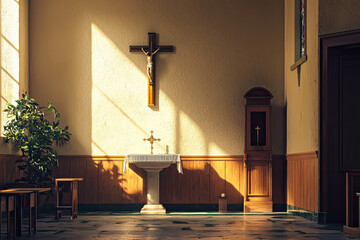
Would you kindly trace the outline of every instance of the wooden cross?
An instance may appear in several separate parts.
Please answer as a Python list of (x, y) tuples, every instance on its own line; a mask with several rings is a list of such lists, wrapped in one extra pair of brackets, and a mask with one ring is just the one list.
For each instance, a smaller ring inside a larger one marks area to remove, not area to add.
[(154, 95), (155, 89), (155, 59), (156, 53), (161, 52), (172, 52), (174, 51), (173, 46), (169, 45), (164, 46), (158, 45), (157, 46), (156, 37), (156, 33), (152, 32), (148, 32), (149, 41), (149, 45), (147, 46), (129, 46), (129, 51), (132, 52), (143, 52), (147, 57), (148, 63), (147, 67), (148, 83), (148, 105), (151, 106), (155, 106), (155, 93)]
[(159, 138), (157, 139), (153, 137), (153, 131), (149, 131), (151, 132), (151, 136), (147, 139), (146, 138), (142, 139), (145, 141), (149, 141), (151, 145), (151, 154), (153, 154), (153, 143), (156, 141), (161, 141), (161, 139)]
[(259, 146), (259, 132), (260, 128), (258, 125), (255, 129), (257, 132), (257, 146)]

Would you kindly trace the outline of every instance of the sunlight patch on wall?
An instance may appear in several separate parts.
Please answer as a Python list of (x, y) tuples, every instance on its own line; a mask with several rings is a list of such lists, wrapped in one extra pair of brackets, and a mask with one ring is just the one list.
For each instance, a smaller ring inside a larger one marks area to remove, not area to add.
[(0, 87), (1, 91), (1, 100), (0, 104), (1, 112), (1, 133), (2, 135), (2, 130), (8, 119), (6, 115), (2, 110), (5, 109), (7, 102), (14, 102), (18, 98), (19, 94), (19, 79), (20, 69), (19, 46), (20, 39), (19, 36), (19, 4), (12, 0), (1, 0), (0, 10), (0, 22), (1, 20), (0, 29), (1, 30), (0, 37), (0, 48), (1, 62), (0, 79), (1, 83)]
[(3, 72), (2, 74), (6, 75), (9, 79), (14, 81), (17, 85), (19, 82), (19, 66), (20, 64), (19, 55), (18, 51), (11, 46), (8, 41), (5, 40), (4, 37), (1, 37), (1, 69)]
[(220, 146), (213, 142), (210, 142), (208, 146), (208, 154), (211, 155), (225, 155), (227, 154), (225, 150), (223, 150)]
[(174, 109), (174, 105), (168, 97), (160, 91), (161, 111), (154, 111), (147, 106), (147, 90), (146, 59), (144, 56), (144, 68), (142, 72), (126, 55), (131, 53), (124, 53), (94, 24), (92, 24), (92, 120), (92, 154), (97, 155), (114, 155), (134, 153), (148, 153), (150, 150), (150, 144), (142, 140), (150, 136), (150, 130), (154, 130), (154, 134), (156, 138), (160, 138), (163, 140), (158, 144), (154, 145), (154, 153), (164, 153), (166, 149), (167, 144), (170, 148), (175, 145), (174, 136), (175, 131), (174, 126), (175, 117)]
[(207, 144), (205, 135), (203, 131), (199, 125), (195, 122), (185, 113), (181, 111), (180, 110), (179, 119), (180, 123), (179, 144), (180, 148), (180, 152), (184, 152), (186, 155), (186, 152), (191, 153), (203, 154), (207, 154)]
[(1, 0), (1, 32), (2, 36), (6, 38), (18, 51), (19, 48), (19, 4), (16, 2), (12, 0)]

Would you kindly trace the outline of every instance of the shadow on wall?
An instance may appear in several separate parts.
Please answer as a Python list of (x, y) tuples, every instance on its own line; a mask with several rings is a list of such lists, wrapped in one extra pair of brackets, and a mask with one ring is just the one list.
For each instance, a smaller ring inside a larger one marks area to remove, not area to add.
[[(161, 129), (173, 139), (172, 152), (196, 154), (238, 154), (243, 151), (243, 95), (249, 88), (262, 85), (275, 94), (274, 105), (282, 106), (282, 79), (283, 71), (281, 63), (283, 56), (281, 24), (275, 29), (262, 24), (270, 19), (275, 23), (283, 18), (267, 18), (274, 15), (271, 9), (279, 10), (283, 3), (270, 4), (266, 1), (255, 2), (233, 1), (226, 3), (209, 3), (204, 5), (201, 1), (185, 3), (162, 2), (152, 3), (145, 1), (134, 2), (114, 1), (104, 4), (100, 1), (64, 1), (50, 3), (40, 1), (31, 5), (31, 49), (35, 54), (31, 54), (31, 80), (32, 94), (40, 96), (43, 102), (52, 98), (69, 125), (75, 127), (73, 136), (74, 144), (64, 149), (67, 154), (93, 154), (96, 147), (92, 146), (92, 141), (97, 142), (99, 146), (111, 155), (124, 154), (124, 150), (113, 146), (115, 140), (132, 147), (135, 137), (144, 135), (143, 130)], [(158, 54), (157, 59), (156, 79), (159, 108), (158, 112), (143, 110), (142, 106), (146, 104), (146, 57), (141, 53), (137, 54), (129, 53), (129, 45), (146, 44), (148, 31), (157, 31), (160, 35), (159, 44), (173, 44), (176, 48), (176, 54)], [(282, 134), (275, 134), (274, 152), (282, 152)], [(198, 133), (201, 137), (201, 143), (188, 138), (191, 134), (190, 125), (195, 125)], [(274, 113), (274, 122), (282, 122), (282, 112), (278, 111)], [(102, 33), (105, 37), (95, 35), (93, 25)], [(190, 146), (189, 141), (201, 146), (202, 149)], [(156, 121), (165, 115), (170, 117), (165, 121)], [(168, 11), (148, 11), (158, 7)], [(170, 106), (172, 113), (167, 113), (166, 104)], [(165, 103), (164, 96), (168, 97), (170, 103)], [(278, 133), (283, 131), (279, 123)], [(58, 53), (55, 57), (54, 48)], [(105, 53), (110, 53), (111, 59)]]
[[(186, 140), (191, 129), (184, 120), (184, 116), (189, 119), (190, 124), (196, 125), (205, 150), (199, 148), (195, 154), (213, 154), (211, 143), (215, 144), (225, 154), (239, 153), (239, 149), (243, 149), (243, 94), (253, 86), (264, 86), (275, 94), (274, 104), (276, 107), (273, 116), (273, 125), (279, 134), (273, 135), (275, 152), (283, 152), (283, 136), (282, 132), (283, 112), (278, 110), (282, 103), (282, 85), (283, 70), (281, 66), (282, 58), (282, 34), (277, 35), (270, 31), (266, 40), (257, 36), (258, 32), (265, 34), (270, 28), (258, 23), (247, 9), (255, 10), (259, 5), (249, 3), (232, 1), (231, 6), (222, 6), (219, 10), (214, 4), (210, 4), (205, 7), (195, 1), (193, 8), (202, 9), (195, 14), (190, 13), (185, 4), (169, 3), (168, 10), (156, 16), (140, 11), (136, 4), (128, 6), (136, 12), (130, 18), (134, 20), (129, 24), (122, 18), (128, 14), (124, 9), (120, 10), (121, 3), (110, 6), (104, 5), (92, 10), (94, 14), (107, 15), (109, 19), (94, 18), (94, 23), (116, 48), (120, 52), (146, 76), (146, 60), (142, 53), (136, 54), (128, 52), (129, 44), (140, 45), (147, 45), (147, 32), (154, 29), (147, 21), (147, 17), (152, 19), (156, 31), (160, 33), (159, 40), (159, 45), (174, 44), (176, 48), (176, 54), (158, 54), (156, 74), (157, 107), (161, 113), (167, 107), (160, 95), (166, 95), (173, 104), (175, 130), (171, 133), (175, 140), (174, 152), (181, 152), (192, 147), (186, 144), (194, 139)], [(236, 20), (239, 11), (243, 12), (243, 17), (248, 19), (252, 24), (245, 24), (240, 20)], [(225, 23), (234, 21), (238, 23), (237, 27), (232, 28), (224, 27)], [(152, 121), (154, 126), (160, 129), (164, 123)], [(111, 99), (117, 98), (109, 91), (104, 93)], [(264, 57), (260, 58), (253, 57), (258, 51)], [(110, 28), (108, 19), (117, 24)], [(221, 22), (215, 16), (226, 16)], [(271, 61), (265, 59), (268, 53), (271, 57)], [(260, 8), (255, 12), (264, 17), (259, 13), (264, 9)], [(206, 24), (202, 19), (206, 19), (212, 24)], [(223, 47), (218, 47), (219, 42), (224, 42)], [(146, 93), (142, 97), (146, 105)], [(119, 109), (123, 109), (122, 103), (118, 103)], [(149, 10), (153, 7), (149, 2)], [(144, 122), (142, 128), (147, 129)], [(260, 29), (253, 32), (255, 27)], [(177, 19), (180, 15), (183, 20)], [(146, 89), (145, 83), (142, 88)]]
[[(80, 184), (80, 193), (79, 199), (81, 204), (146, 204), (146, 173), (143, 169), (137, 168), (134, 164), (130, 164), (129, 172), (125, 175), (123, 172), (124, 157), (105, 157), (75, 156), (61, 156), (59, 159), (59, 168), (55, 169), (53, 176), (58, 178), (73, 177), (81, 177), (85, 179)], [(229, 204), (242, 204), (244, 192), (243, 179), (243, 161), (221, 161), (223, 160), (212, 161), (206, 160), (182, 160), (184, 174), (179, 174), (174, 164), (160, 172), (160, 201), (164, 204), (218, 204), (217, 196), (222, 193), (226, 193)], [(286, 204), (286, 160), (281, 156), (273, 156), (273, 198), (274, 204)], [(0, 160), (0, 185), (12, 182), (20, 176), (15, 164), (15, 159), (13, 154), (8, 156), (3, 156)]]
[[(283, 38), (281, 24), (277, 24), (283, 16), (270, 10), (283, 3), (273, 4), (265, 0), (256, 3), (249, 1), (232, 1), (228, 3), (208, 3), (204, 5), (202, 1), (190, 1), (186, 4), (160, 1), (156, 4), (146, 1), (109, 1), (107, 5), (98, 0), (83, 0), (75, 1), (65, 0), (49, 2), (39, 0), (30, 5), (31, 26), (30, 53), (31, 95), (43, 103), (50, 99), (62, 114), (64, 124), (72, 126), (72, 142), (61, 151), (67, 154), (94, 154), (94, 148), (105, 156), (101, 157), (81, 156), (61, 157), (57, 177), (82, 177), (86, 180), (80, 185), (80, 204), (122, 203), (145, 203), (143, 184), (146, 180), (142, 171), (132, 169), (128, 175), (122, 175), (122, 158), (105, 157), (111, 155), (125, 154), (125, 150), (117, 151), (117, 144), (132, 148), (135, 136), (142, 136), (151, 126), (160, 129), (168, 127), (166, 131), (174, 140), (172, 152), (181, 153), (189, 148), (196, 154), (237, 154), (243, 151), (244, 118), (243, 95), (249, 88), (260, 85), (270, 90), (275, 96), (275, 105), (282, 106), (282, 80)], [(223, 170), (210, 163), (201, 167), (189, 162), (189, 166), (184, 166), (184, 176), (169, 175), (174, 183), (166, 188), (171, 190), (171, 196), (160, 195), (165, 202), (200, 203), (212, 203), (217, 201), (216, 196), (231, 188), (232, 182), (227, 182)], [(128, 53), (129, 45), (146, 44), (148, 31), (160, 32), (159, 45), (171, 44), (176, 46), (176, 54), (160, 54), (157, 58), (157, 101), (160, 94), (167, 96), (170, 113), (166, 113), (165, 101), (161, 99), (158, 112), (146, 111), (146, 83), (139, 88), (136, 82), (146, 82), (146, 61), (145, 56)], [(237, 202), (242, 200), (239, 173), (235, 179), (234, 195)], [(282, 152), (282, 134), (274, 134), (276, 152)], [(272, 118), (281, 126), (282, 112), (276, 107)], [(165, 121), (156, 121), (161, 114), (173, 114)], [(202, 145), (202, 149), (192, 147), (191, 144)], [(166, 8), (167, 12), (154, 9), (158, 7)], [(113, 58), (107, 58), (106, 49), (110, 53)], [(163, 143), (156, 145), (164, 150)], [(270, 28), (264, 22), (276, 27)], [(220, 48), (218, 43), (226, 43)], [(181, 182), (181, 186), (174, 185)]]
[[(94, 160), (87, 157), (79, 157), (75, 159), (64, 157), (60, 157), (60, 166), (55, 173), (55, 177), (81, 177), (85, 180), (80, 183), (79, 204), (146, 204), (146, 172), (131, 163), (128, 173), (123, 174), (123, 160), (111, 159)], [(218, 204), (217, 196), (224, 192), (229, 198), (229, 203), (234, 204), (242, 204), (243, 200), (243, 196), (239, 190), (240, 182), (235, 186), (221, 177), (208, 161), (183, 161), (183, 174), (179, 174), (174, 164), (160, 172), (160, 202), (164, 204)], [(190, 169), (197, 165), (202, 169)]]
[[(240, 177), (240, 165), (243, 163), (237, 162), (237, 170), (231, 169), (231, 171), (226, 171), (226, 165), (225, 161), (183, 161), (183, 165), (184, 169), (183, 174), (178, 174), (175, 164), (170, 166), (170, 167), (163, 170), (160, 174), (160, 198), (162, 203), (167, 204), (218, 204), (218, 198), (216, 197), (221, 195), (221, 193), (225, 193), (228, 198), (229, 203), (240, 204), (243, 202), (243, 196), (240, 191), (240, 181), (237, 182), (236, 186), (226, 180), (225, 172), (235, 174), (238, 176), (227, 176), (232, 179)], [(222, 172), (221, 177), (218, 172)]]

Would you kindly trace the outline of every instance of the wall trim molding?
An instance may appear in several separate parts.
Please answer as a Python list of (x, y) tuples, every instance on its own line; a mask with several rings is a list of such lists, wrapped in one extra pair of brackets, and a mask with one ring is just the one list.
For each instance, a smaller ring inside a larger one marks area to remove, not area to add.
[(304, 160), (311, 160), (315, 158), (317, 159), (318, 158), (317, 151), (314, 151), (310, 152), (294, 153), (286, 154), (286, 157), (287, 161), (291, 161)]
[(244, 155), (180, 155), (182, 161), (243, 161), (244, 157)]
[(59, 160), (60, 159), (64, 159), (69, 160), (71, 159), (76, 160), (82, 160), (101, 161), (124, 161), (125, 159), (125, 155), (58, 155)]
[[(181, 160), (184, 161), (244, 161), (244, 155), (181, 155)], [(125, 155), (58, 155), (58, 159), (64, 159), (68, 160), (72, 159), (74, 160), (105, 161), (125, 161)], [(16, 154), (0, 154), (0, 160), (7, 160), (7, 159), (20, 157), (22, 155)], [(272, 155), (273, 160), (285, 160), (285, 153), (284, 155), (278, 154), (274, 154), (276, 155)], [(300, 154), (288, 154), (286, 157), (294, 155), (305, 156)]]
[(319, 214), (311, 211), (296, 207), (291, 205), (287, 205), (287, 212), (297, 216), (300, 216), (306, 219), (316, 222), (318, 222), (319, 216)]
[[(244, 159), (244, 155), (180, 155), (182, 161), (243, 161)], [(70, 159), (79, 160), (104, 161), (124, 161), (125, 159), (125, 155), (58, 155), (59, 159)], [(285, 155), (277, 154), (276, 155), (272, 155), (274, 161), (275, 160), (283, 160), (285, 159)]]

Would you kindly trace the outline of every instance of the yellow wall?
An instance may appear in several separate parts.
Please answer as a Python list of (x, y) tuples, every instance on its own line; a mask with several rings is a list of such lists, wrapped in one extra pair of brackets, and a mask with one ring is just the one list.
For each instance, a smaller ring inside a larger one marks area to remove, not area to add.
[[(1, 95), (0, 106), (1, 112), (0, 115), (0, 122), (1, 136), (2, 134), (4, 125), (7, 121), (6, 113), (2, 112), (5, 108), (7, 102), (14, 102), (23, 92), (28, 91), (29, 83), (29, 67), (28, 58), (29, 60), (28, 44), (29, 40), (28, 35), (28, 0), (23, 0), (19, 1), (13, 0), (0, 0), (0, 51), (1, 60), (0, 83), (0, 91)], [(11, 153), (13, 150), (9, 144), (5, 144), (1, 138), (0, 141), (0, 153)]]
[(290, 71), (290, 66), (294, 64), (294, 1), (289, 1), (285, 0), (285, 91), (285, 102), (287, 113), (287, 132), (286, 137), (287, 153), (309, 152), (318, 150), (318, 145), (319, 139), (318, 135), (319, 117), (319, 87), (319, 48), (318, 37), (319, 35), (351, 30), (360, 29), (360, 1), (356, 0), (307, 0), (307, 50), (308, 60), (301, 66), (300, 87), (298, 87), (298, 78), (296, 70)]
[[(73, 135), (71, 143), (59, 150), (61, 154), (122, 155), (132, 153), (149, 153), (150, 145), (142, 141), (153, 129), (155, 137), (163, 139), (155, 147), (155, 153), (163, 153), (168, 144), (171, 152), (183, 154), (242, 154), (244, 149), (244, 107), (243, 94), (252, 87), (262, 86), (270, 90), (274, 96), (273, 103), (272, 131), (273, 153), (284, 153), (284, 83), (284, 36), (284, 12), (282, 0), (273, 1), (263, 0), (254, 1), (242, 0), (186, 0), (182, 1), (144, 0), (131, 1), (119, 0), (102, 1), (98, 0), (33, 0), (30, 5), (30, 84), (31, 96), (44, 104), (50, 99), (62, 115), (63, 124), (68, 124)], [(154, 108), (147, 107), (146, 57), (141, 53), (128, 53), (129, 45), (148, 44), (147, 32), (159, 32), (159, 43), (165, 45), (170, 44), (176, 47), (175, 53), (160, 53), (157, 57), (158, 106)], [(317, 77), (302, 82), (312, 86)], [(304, 73), (312, 77), (313, 71), (305, 69)], [(315, 136), (302, 137), (304, 141)], [(308, 64), (318, 63), (311, 59)], [(306, 106), (313, 102), (306, 102)]]
[(319, 6), (318, 0), (308, 0), (307, 3), (307, 53), (308, 59), (305, 63), (301, 65), (300, 80), (300, 87), (298, 87), (298, 77), (297, 70), (290, 71), (290, 66), (294, 64), (294, 1), (289, 1), (285, 0), (285, 54), (285, 65), (285, 100), (287, 115), (287, 146), (286, 153), (293, 153), (309, 152), (318, 150), (318, 143), (319, 139), (318, 132), (319, 117), (318, 92), (319, 79), (318, 30), (318, 12)]
[(345, 31), (360, 29), (360, 1), (356, 0), (320, 0), (319, 5), (319, 34), (326, 34)]

